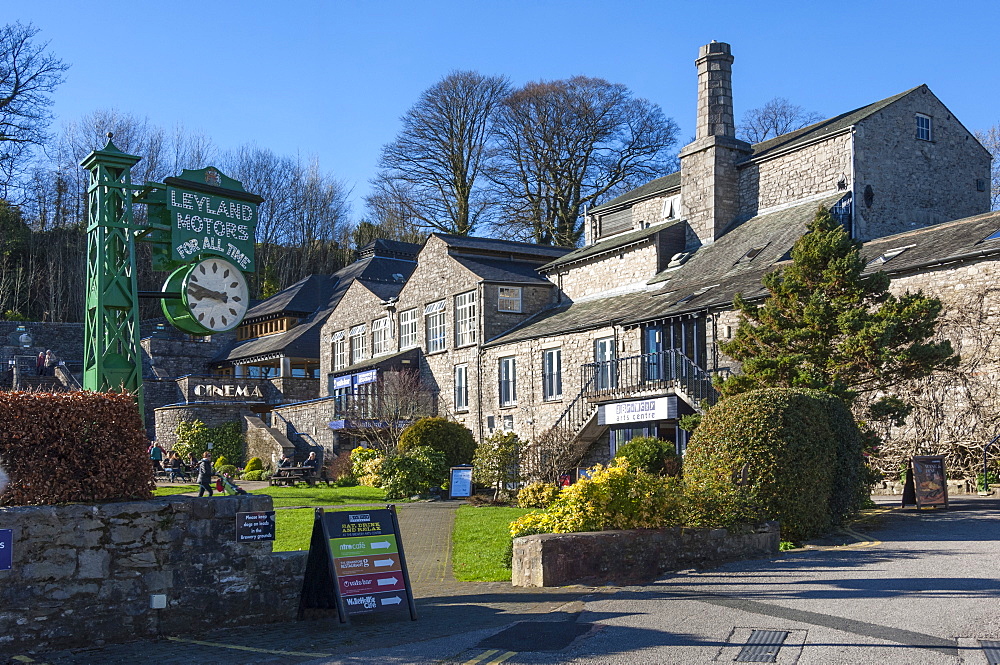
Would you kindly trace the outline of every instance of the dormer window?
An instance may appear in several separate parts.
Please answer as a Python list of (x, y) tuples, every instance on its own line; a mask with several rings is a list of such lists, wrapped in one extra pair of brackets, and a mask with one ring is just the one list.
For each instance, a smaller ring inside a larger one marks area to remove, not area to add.
[(703, 287), (699, 289), (694, 292), (683, 297), (674, 303), (674, 305), (677, 305), (689, 302), (698, 297), (720, 285), (716, 284)]
[(916, 138), (919, 140), (932, 141), (932, 118), (927, 115), (918, 113), (916, 116)]

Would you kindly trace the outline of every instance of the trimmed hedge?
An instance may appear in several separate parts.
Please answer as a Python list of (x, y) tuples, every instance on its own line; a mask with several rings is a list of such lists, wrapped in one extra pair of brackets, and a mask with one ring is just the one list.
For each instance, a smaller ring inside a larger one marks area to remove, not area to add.
[(185, 458), (192, 452), (197, 459), (201, 459), (202, 453), (208, 450), (208, 444), (212, 443), (214, 447), (210, 451), (216, 467), (220, 465), (219, 459), (225, 457), (226, 463), (238, 466), (243, 463), (246, 449), (242, 426), (239, 422), (229, 422), (216, 427), (207, 427), (203, 421), (197, 419), (192, 421), (181, 421), (176, 428), (177, 442), (172, 449)]
[(152, 467), (147, 452), (149, 443), (132, 395), (118, 393), (72, 392), (47, 393), (14, 391), (0, 391), (0, 465), (10, 477), (10, 483), (0, 496), (0, 506), (47, 505), (71, 502), (101, 502), (151, 499), (154, 486)]
[(684, 463), (685, 479), (691, 490), (701, 487), (714, 491), (723, 486), (738, 487), (742, 497), (759, 510), (761, 519), (779, 519), (784, 540), (799, 541), (821, 534), (857, 509), (864, 494), (864, 460), (861, 454), (861, 435), (846, 405), (836, 397), (821, 391), (778, 388), (751, 391), (725, 399), (707, 412), (689, 444)]
[(471, 464), (475, 453), (476, 443), (472, 432), (461, 424), (442, 417), (421, 418), (401, 432), (398, 448), (399, 452), (404, 453), (414, 448), (427, 446), (444, 453), (447, 467)]
[(677, 455), (674, 443), (653, 437), (641, 436), (632, 439), (619, 447), (614, 457), (627, 459), (635, 466), (642, 469), (648, 473), (673, 476), (680, 475), (680, 461)]

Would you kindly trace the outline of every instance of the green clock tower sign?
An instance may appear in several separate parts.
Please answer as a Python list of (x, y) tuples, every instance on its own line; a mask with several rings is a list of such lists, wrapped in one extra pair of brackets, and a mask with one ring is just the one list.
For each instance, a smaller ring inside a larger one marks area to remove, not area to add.
[[(105, 147), (88, 155), (80, 164), (91, 172), (88, 194), (88, 272), (85, 329), (84, 389), (98, 391), (121, 390), (135, 394), (141, 414), (143, 403), (138, 327), (138, 297), (159, 297), (165, 317), (178, 329), (190, 334), (204, 335), (231, 330), (240, 324), (248, 308), (249, 290), (245, 273), (254, 272), (254, 245), (259, 203), (264, 199), (245, 191), (240, 183), (212, 167), (199, 170), (184, 170), (180, 176), (167, 178), (164, 183), (148, 182), (139, 187), (131, 182), (130, 168), (142, 158), (121, 152), (111, 141)], [(137, 240), (152, 244), (153, 269), (171, 272), (160, 292), (142, 294), (137, 290), (135, 244)], [(148, 223), (139, 225), (133, 222), (132, 201), (148, 205)]]

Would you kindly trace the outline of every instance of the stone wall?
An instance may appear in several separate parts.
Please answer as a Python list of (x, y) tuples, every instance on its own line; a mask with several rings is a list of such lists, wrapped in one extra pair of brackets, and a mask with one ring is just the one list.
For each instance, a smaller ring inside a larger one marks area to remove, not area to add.
[[(925, 85), (917, 90), (860, 122), (856, 128), (855, 147), (855, 181), (853, 185), (855, 216), (855, 236), (862, 241), (929, 225), (984, 213), (990, 210), (990, 155)], [(916, 113), (932, 116), (932, 141), (916, 139)], [(865, 189), (870, 186), (872, 190), (871, 206), (865, 202)], [(984, 181), (983, 191), (978, 191), (977, 180)]]
[(568, 266), (560, 268), (558, 274), (551, 274), (550, 279), (556, 280), (565, 299), (574, 300), (596, 295), (614, 288), (641, 282), (646, 282), (656, 274), (659, 260), (658, 247), (654, 237), (649, 237), (641, 245), (624, 248), (619, 252), (605, 254)]
[(836, 192), (841, 179), (845, 189), (850, 186), (851, 168), (851, 132), (845, 132), (828, 139), (769, 159), (749, 161), (740, 165), (738, 183), (740, 200), (738, 215), (739, 219), (749, 219), (763, 210), (816, 196), (826, 192)]
[[(270, 496), (246, 496), (208, 499), (173, 497), (148, 501), (103, 504), (0, 508), (0, 528), (13, 530), (12, 570), (0, 572), (0, 653), (14, 654), (29, 650), (51, 650), (157, 637), (162, 634), (186, 635), (224, 626), (242, 626), (295, 619), (307, 552), (272, 553), (272, 542), (238, 543), (235, 539), (237, 513), (272, 510)], [(165, 609), (151, 609), (151, 594), (166, 595)]]
[[(50, 349), (71, 366), (74, 372), (78, 372), (83, 359), (83, 349), (84, 327), (83, 323), (19, 322), (15, 321), (0, 321), (0, 358), (6, 359), (13, 355), (36, 355)], [(19, 326), (24, 326), (33, 340), (31, 349), (26, 350), (19, 348), (15, 332)]]
[[(298, 432), (308, 435), (313, 440), (303, 439), (303, 443), (309, 444), (313, 442), (323, 448), (325, 453), (339, 454), (339, 440), (336, 432), (327, 426), (334, 416), (334, 409), (333, 398), (322, 398), (301, 403), (278, 407), (274, 408), (274, 413), (279, 415), (283, 418)], [(279, 417), (271, 420), (279, 430), (286, 431), (286, 427)], [(294, 433), (286, 432), (286, 436), (293, 437)]]
[(160, 446), (167, 450), (171, 450), (177, 441), (176, 428), (179, 423), (200, 420), (208, 427), (216, 427), (233, 421), (242, 422), (244, 416), (257, 416), (260, 408), (260, 404), (236, 403), (189, 403), (157, 408), (154, 412), (155, 428), (158, 435), (156, 439)]
[(731, 533), (725, 529), (687, 529), (635, 530), (533, 535), (514, 539), (512, 586), (529, 587), (563, 586), (570, 584), (611, 584), (622, 585), (647, 583), (666, 572), (691, 568), (708, 568), (743, 559), (770, 557), (778, 553), (780, 539), (778, 522), (767, 522), (749, 533)]

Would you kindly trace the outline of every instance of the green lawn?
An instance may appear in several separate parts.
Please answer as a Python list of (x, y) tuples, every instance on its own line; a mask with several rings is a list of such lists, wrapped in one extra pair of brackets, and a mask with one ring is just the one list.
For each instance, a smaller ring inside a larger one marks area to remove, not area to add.
[(198, 485), (178, 485), (174, 486), (169, 486), (159, 487), (154, 490), (154, 496), (161, 497), (184, 493), (197, 492), (198, 490)]
[(283, 551), (308, 550), (313, 526), (315, 510), (311, 508), (302, 508), (298, 509), (285, 509), (276, 511), (276, 530), (273, 551)]
[(270, 486), (252, 492), (260, 496), (264, 494), (272, 496), (274, 508), (309, 506), (323, 506), (347, 504), (375, 504), (385, 502), (385, 490), (365, 486), (347, 487), (330, 487), (322, 486), (310, 487), (302, 485), (297, 487)]
[(453, 536), (453, 568), (456, 579), (463, 581), (510, 581), (511, 571), (506, 562), (507, 548), (510, 542), (509, 527), (510, 522), (533, 510), (517, 508), (460, 506), (457, 512)]

